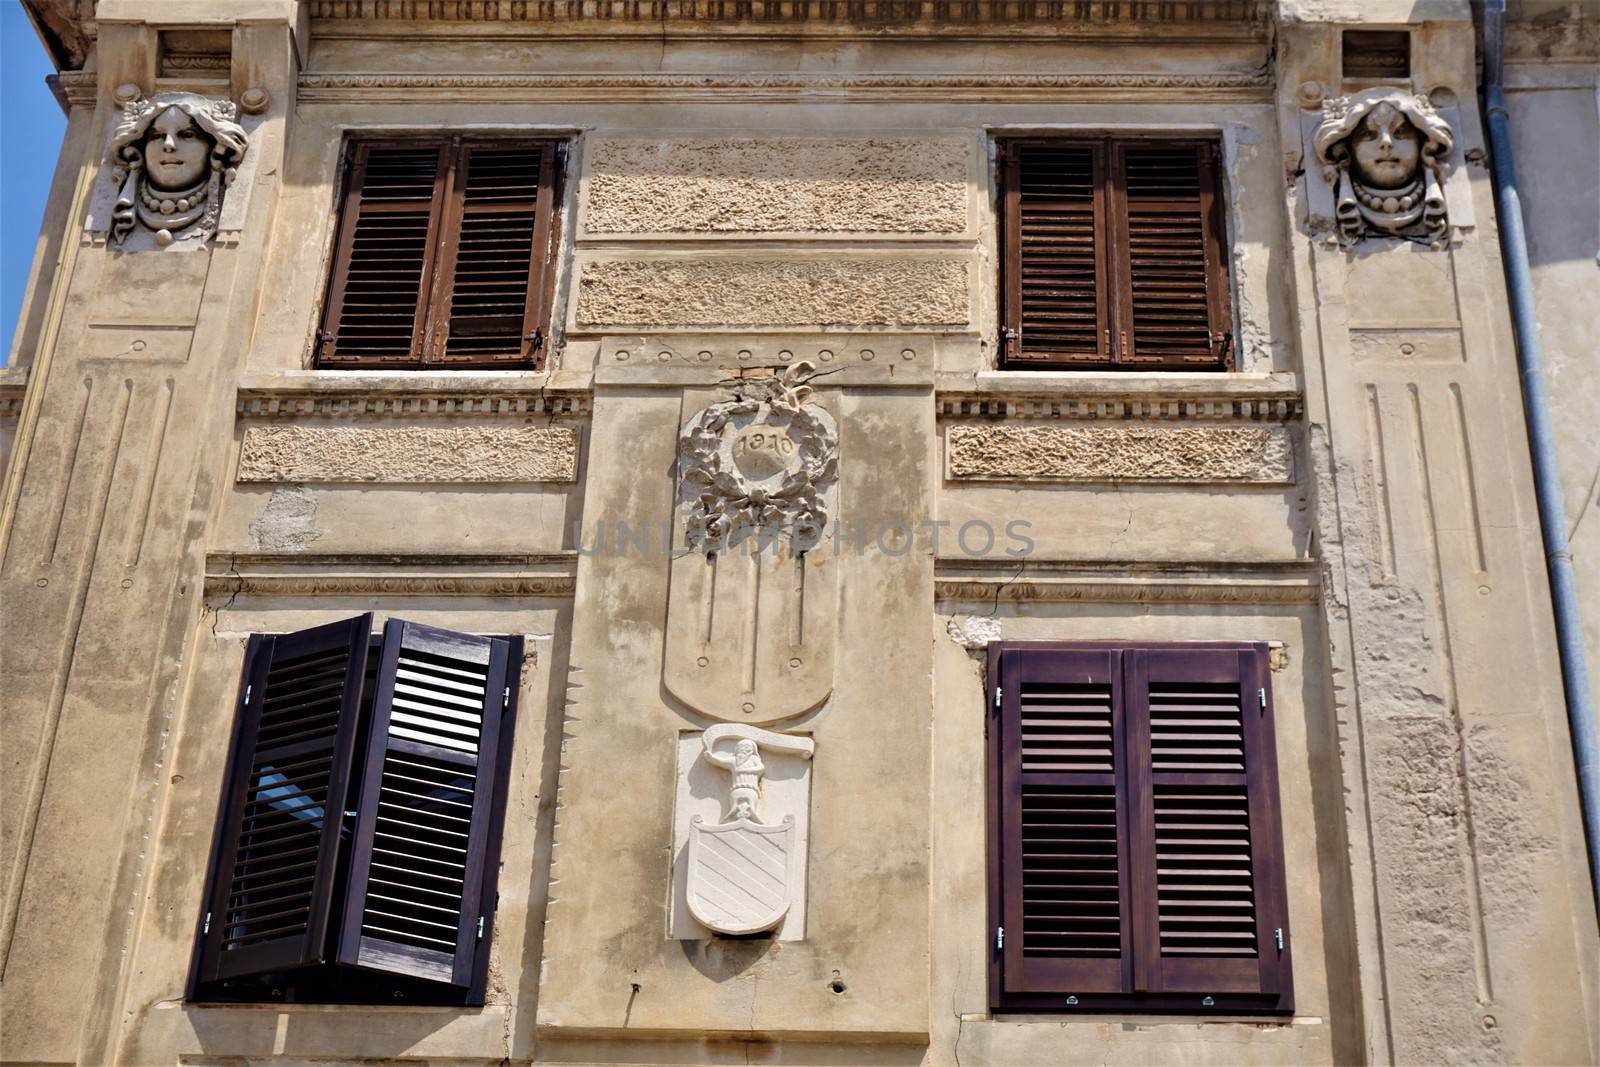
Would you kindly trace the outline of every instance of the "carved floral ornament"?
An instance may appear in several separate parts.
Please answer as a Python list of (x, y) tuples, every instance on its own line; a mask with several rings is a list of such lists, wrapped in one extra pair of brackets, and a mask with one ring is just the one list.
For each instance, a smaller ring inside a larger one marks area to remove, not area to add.
[(1455, 141), (1449, 125), (1425, 98), (1401, 90), (1384, 88), (1327, 100), (1313, 138), (1313, 149), (1334, 192), (1334, 216), (1341, 247), (1349, 249), (1366, 237), (1394, 237), (1422, 243), (1438, 251), (1448, 244), (1449, 227), (1443, 183), (1444, 161)]
[(827, 413), (806, 405), (814, 391), (803, 383), (816, 373), (815, 365), (800, 360), (775, 377), (743, 379), (734, 386), (734, 399), (711, 405), (684, 426), (679, 441), (679, 494), (688, 546), (698, 552), (715, 553), (766, 530), (788, 536), (798, 553), (819, 543), (830, 521), (825, 497), (837, 476), (837, 433)]
[(127, 100), (113, 132), (108, 157), (117, 196), (111, 211), (110, 244), (125, 247), (137, 232), (149, 233), (158, 247), (203, 245), (217, 230), (223, 198), (248, 149), (248, 135), (238, 121), (238, 109), (232, 101), (211, 99), (191, 93), (163, 93)]

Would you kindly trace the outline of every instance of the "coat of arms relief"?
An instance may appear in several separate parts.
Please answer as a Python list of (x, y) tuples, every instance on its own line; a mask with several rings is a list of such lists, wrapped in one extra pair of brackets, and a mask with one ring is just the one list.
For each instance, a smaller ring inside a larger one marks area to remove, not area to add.
[(688, 938), (770, 932), (780, 939), (802, 938), (810, 764), (815, 746), (811, 738), (762, 728), (799, 719), (819, 709), (832, 693), (839, 594), (838, 561), (832, 547), (839, 515), (837, 425), (807, 383), (817, 370), (804, 360), (769, 375), (725, 383), (726, 394), (686, 419), (679, 433), (674, 557), (671, 563), (664, 673), (665, 687), (691, 714), (719, 722), (681, 740), (671, 937)]

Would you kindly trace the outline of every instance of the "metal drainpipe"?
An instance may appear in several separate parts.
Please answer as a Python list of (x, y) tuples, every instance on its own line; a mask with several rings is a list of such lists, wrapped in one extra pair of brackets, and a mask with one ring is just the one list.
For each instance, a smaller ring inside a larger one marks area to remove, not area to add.
[(1502, 87), (1505, 0), (1486, 0), (1483, 56), (1484, 106), (1491, 147), (1491, 164), (1505, 273), (1515, 334), (1521, 387), (1548, 572), (1591, 877), (1596, 896), (1600, 898), (1600, 742), (1579, 616), (1576, 583), (1565, 528), (1565, 519), (1548, 407), (1526, 239), (1512, 153), (1510, 125)]

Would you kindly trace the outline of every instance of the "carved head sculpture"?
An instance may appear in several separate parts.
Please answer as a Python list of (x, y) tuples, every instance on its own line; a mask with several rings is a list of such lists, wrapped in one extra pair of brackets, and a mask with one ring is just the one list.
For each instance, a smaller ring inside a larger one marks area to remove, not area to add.
[(1452, 147), (1454, 134), (1425, 98), (1398, 90), (1377, 89), (1327, 101), (1313, 142), (1327, 179), (1337, 187), (1335, 208), (1341, 244), (1348, 248), (1365, 236), (1389, 236), (1421, 241), (1437, 249), (1444, 246), (1448, 230), (1439, 166)]
[(186, 93), (176, 93), (128, 102), (113, 133), (110, 152), (118, 194), (112, 214), (111, 243), (120, 245), (141, 225), (152, 231), (157, 245), (166, 246), (179, 239), (205, 242), (215, 233), (221, 199), (247, 149), (247, 133), (237, 122), (235, 104)]

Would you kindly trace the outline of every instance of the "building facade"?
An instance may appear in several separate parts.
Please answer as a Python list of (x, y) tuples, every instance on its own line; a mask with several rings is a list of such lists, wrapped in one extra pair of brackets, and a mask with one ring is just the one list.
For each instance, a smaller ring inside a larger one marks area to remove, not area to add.
[[(1467, 2), (1025, 0), (27, 0), (57, 64), (69, 125), (1, 398), (4, 759), (4, 1062), (879, 1063), (1593, 1062), (1600, 1053), (1600, 956), (1478, 96), (1478, 30)], [(1595, 452), (1596, 20), (1578, 4), (1514, 9), (1507, 62), (1574, 523), (1582, 521)], [(1575, 540), (1593, 591), (1592, 521)]]

